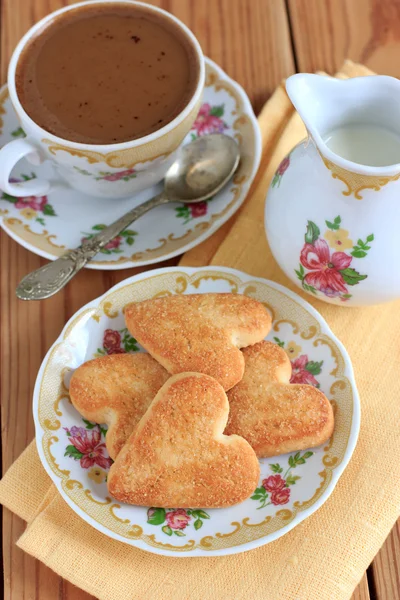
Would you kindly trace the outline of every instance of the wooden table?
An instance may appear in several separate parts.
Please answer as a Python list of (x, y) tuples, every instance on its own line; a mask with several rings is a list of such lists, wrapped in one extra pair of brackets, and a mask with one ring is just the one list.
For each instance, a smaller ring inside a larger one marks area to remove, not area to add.
[[(257, 113), (280, 81), (297, 70), (335, 72), (346, 58), (361, 62), (380, 73), (400, 77), (400, 0), (276, 0), (151, 0), (181, 18), (194, 31), (207, 55), (218, 63), (247, 90)], [(23, 303), (17, 300), (14, 293), (17, 282), (25, 274), (46, 262), (23, 248), (2, 232), (0, 236), (1, 334), (1, 394), (2, 464), (4, 472), (34, 437), (31, 403), (34, 382), (42, 359), (68, 319), (83, 305), (138, 270), (127, 270), (112, 272), (86, 271), (81, 273), (62, 293), (42, 303)], [(63, 580), (43, 565), (18, 549), (14, 544), (25, 528), (25, 523), (5, 509), (3, 519), (4, 595), (6, 600), (40, 599), (89, 600), (89, 596)], [(400, 600), (400, 523), (398, 523), (363, 578), (353, 596), (353, 600)], [(11, 53), (19, 39), (36, 20), (69, 2), (65, 0), (0, 0), (1, 14), (1, 44), (0, 77), (2, 83), (6, 81), (7, 68)]]

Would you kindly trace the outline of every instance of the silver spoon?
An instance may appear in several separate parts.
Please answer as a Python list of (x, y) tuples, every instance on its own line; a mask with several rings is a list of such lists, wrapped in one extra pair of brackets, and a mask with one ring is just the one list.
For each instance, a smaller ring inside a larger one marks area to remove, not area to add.
[(16, 296), (23, 300), (38, 300), (48, 298), (60, 290), (109, 242), (134, 221), (150, 210), (158, 206), (172, 202), (189, 204), (207, 200), (218, 192), (230, 179), (238, 166), (240, 155), (238, 144), (230, 137), (222, 134), (213, 134), (199, 138), (182, 148), (176, 160), (167, 171), (164, 182), (164, 190), (158, 195), (131, 210), (92, 238), (73, 250), (68, 251), (55, 261), (47, 264), (24, 277), (16, 288)]

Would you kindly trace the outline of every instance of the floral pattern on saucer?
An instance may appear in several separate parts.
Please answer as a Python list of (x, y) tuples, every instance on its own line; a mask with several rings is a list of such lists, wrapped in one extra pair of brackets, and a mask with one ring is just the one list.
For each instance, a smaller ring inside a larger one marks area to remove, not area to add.
[(192, 127), (192, 131), (195, 132), (194, 136), (201, 136), (213, 133), (224, 133), (228, 129), (228, 125), (223, 119), (225, 111), (225, 104), (215, 105), (205, 102), (201, 107), (197, 117)]
[[(1, 194), (0, 199), (10, 203), (19, 211), (19, 216), (25, 221), (29, 221), (33, 220), (45, 227), (46, 224), (44, 216), (56, 217), (57, 216), (52, 205), (48, 201), (47, 196), (38, 196), (18, 197), (10, 195), (4, 192), (0, 192)], [(17, 183), (30, 180), (36, 178), (36, 174), (31, 171), (30, 175), (23, 174), (18, 178), (11, 178), (11, 183)]]
[[(80, 310), (71, 320), (44, 360), (35, 386), (34, 413), (38, 451), (45, 468), (65, 500), (82, 518), (103, 533), (122, 542), (156, 553), (177, 556), (202, 556), (234, 553), (253, 548), (278, 538), (316, 510), (328, 498), (354, 450), (359, 428), (359, 402), (349, 358), (320, 315), (301, 298), (279, 285), (232, 270), (219, 267), (189, 269), (176, 267), (146, 272), (121, 282), (101, 297)], [(335, 415), (335, 428), (333, 437), (320, 447), (260, 460), (260, 480), (251, 497), (240, 504), (225, 509), (143, 506), (126, 505), (115, 501), (109, 495), (106, 483), (109, 460), (104, 444), (105, 434), (103, 425), (83, 420), (69, 400), (68, 387), (72, 372), (87, 360), (108, 354), (144, 351), (126, 329), (123, 314), (124, 306), (134, 298), (140, 300), (174, 294), (210, 293), (242, 293), (263, 302), (272, 315), (272, 329), (267, 338), (282, 347), (291, 359), (293, 371), (292, 381), (319, 386), (331, 402)]]
[[(172, 204), (159, 207), (141, 217), (130, 230), (136, 235), (126, 232), (117, 237), (88, 264), (88, 268), (113, 270), (156, 263), (181, 254), (202, 242), (224, 224), (243, 202), (257, 170), (261, 152), (261, 134), (250, 103), (243, 89), (210, 60), (206, 59), (206, 78), (203, 103), (191, 130), (185, 139), (184, 144), (199, 136), (220, 132), (234, 137), (241, 144), (241, 162), (238, 170), (231, 182), (210, 201), (191, 206)], [(13, 172), (15, 180), (33, 176), (49, 179), (52, 183), (52, 189), (47, 197), (22, 199), (8, 198), (0, 195), (0, 226), (22, 245), (35, 253), (50, 259), (58, 258), (66, 249), (77, 247), (82, 239), (94, 235), (99, 224), (109, 224), (135, 206), (147, 200), (161, 191), (161, 184), (150, 187), (131, 198), (112, 200), (87, 196), (68, 187), (64, 180), (59, 179), (56, 169), (49, 160), (31, 170), (31, 165), (24, 159), (18, 163)], [(2, 119), (0, 126), (0, 147), (11, 140), (24, 136), (9, 98), (5, 85), (0, 92), (0, 112)], [(78, 168), (80, 174), (105, 180), (111, 184), (127, 182), (136, 177), (141, 177), (140, 166), (115, 172), (103, 171), (93, 176), (83, 165)]]
[[(138, 236), (137, 232), (129, 229), (125, 229), (120, 235), (114, 238), (103, 247), (100, 251), (100, 253), (108, 255), (113, 254), (119, 254), (124, 252), (122, 247), (124, 243), (130, 246), (132, 246), (134, 243), (135, 236)], [(84, 233), (84, 237), (81, 238), (81, 243), (91, 239), (98, 233), (107, 226), (104, 224), (97, 224), (92, 227), (92, 231), (89, 233)]]
[(175, 208), (176, 213), (176, 217), (183, 220), (183, 224), (185, 225), (194, 219), (200, 218), (207, 214), (210, 200), (208, 200), (189, 205), (183, 205)]

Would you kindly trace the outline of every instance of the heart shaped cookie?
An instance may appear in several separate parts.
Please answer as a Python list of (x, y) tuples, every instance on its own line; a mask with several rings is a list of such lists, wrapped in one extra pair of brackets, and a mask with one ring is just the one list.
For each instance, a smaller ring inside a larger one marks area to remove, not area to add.
[(70, 383), (69, 391), (72, 404), (84, 418), (99, 423), (107, 423), (108, 429), (106, 440), (106, 447), (111, 458), (115, 459), (134, 428), (138, 423), (159, 390), (169, 376), (165, 369), (147, 353), (138, 353), (134, 354), (117, 354), (98, 358), (82, 364), (73, 374)]
[(195, 373), (184, 373), (171, 377), (161, 389), (111, 467), (108, 477), (108, 488), (111, 495), (119, 501), (138, 505), (162, 507), (174, 507), (213, 508), (230, 506), (243, 501), (252, 494), (258, 483), (260, 471), (259, 464), (254, 452), (246, 441), (238, 436), (224, 436), (223, 432), (228, 418), (229, 406), (225, 392), (219, 383), (207, 375)]
[(244, 370), (244, 359), (239, 349), (260, 341), (269, 333), (272, 318), (260, 302), (240, 294), (199, 294), (169, 296), (127, 305), (124, 312), (127, 326), (130, 332), (146, 350), (172, 374), (184, 372), (198, 372), (213, 376), (227, 391), (241, 380)]
[(243, 350), (245, 361), (245, 371), (242, 381), (228, 392), (230, 408), (228, 424), (225, 433), (240, 435), (248, 441), (259, 458), (272, 456), (317, 446), (325, 442), (332, 434), (334, 426), (334, 418), (331, 404), (322, 392), (310, 385), (290, 384), (291, 370), (291, 363), (284, 350), (274, 343), (264, 341)]

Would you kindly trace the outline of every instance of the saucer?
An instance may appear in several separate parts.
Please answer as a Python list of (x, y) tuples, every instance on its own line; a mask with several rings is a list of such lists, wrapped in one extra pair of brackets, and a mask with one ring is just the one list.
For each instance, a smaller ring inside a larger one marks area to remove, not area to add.
[[(154, 270), (129, 278), (110, 289), (106, 294), (83, 307), (72, 317), (42, 363), (35, 385), (33, 407), (38, 452), (44, 467), (68, 505), (85, 521), (107, 536), (153, 553), (179, 557), (225, 555), (249, 550), (273, 541), (289, 531), (317, 510), (329, 497), (352, 455), (357, 441), (360, 419), (360, 405), (349, 355), (319, 313), (300, 297), (278, 284), (223, 267), (188, 268), (175, 267)], [(128, 302), (175, 294), (211, 293), (230, 292), (248, 295), (262, 302), (272, 315), (273, 325), (268, 339), (278, 344), (287, 352), (292, 364), (292, 383), (303, 383), (319, 387), (331, 401), (335, 415), (335, 427), (333, 437), (321, 447), (260, 460), (261, 476), (253, 495), (241, 504), (221, 509), (139, 507), (115, 502), (108, 493), (106, 479), (111, 460), (106, 453), (104, 445), (105, 428), (82, 418), (69, 401), (68, 386), (72, 372), (85, 361), (106, 354), (144, 351), (126, 329), (122, 309)]]
[[(241, 146), (241, 163), (232, 181), (209, 201), (191, 205), (173, 204), (159, 207), (146, 214), (115, 238), (88, 264), (88, 268), (114, 270), (157, 263), (183, 253), (197, 245), (209, 237), (230, 218), (243, 202), (259, 165), (261, 150), (261, 137), (257, 121), (248, 98), (243, 89), (210, 60), (206, 58), (206, 80), (202, 106), (191, 131), (182, 143), (187, 143), (199, 136), (220, 132), (234, 137)], [(51, 163), (47, 160), (41, 165), (35, 166), (22, 159), (13, 171), (13, 179), (18, 180), (42, 177), (52, 180), (52, 191), (48, 196), (16, 198), (0, 192), (0, 226), (18, 243), (35, 253), (48, 259), (55, 259), (68, 249), (76, 247), (129, 210), (160, 192), (163, 184), (151, 187), (131, 198), (113, 200), (88, 196), (78, 192), (59, 180)], [(24, 136), (9, 98), (7, 85), (0, 90), (0, 147), (12, 140)], [(130, 169), (111, 174), (104, 173), (104, 177), (111, 186), (114, 181), (128, 181), (132, 173)]]

